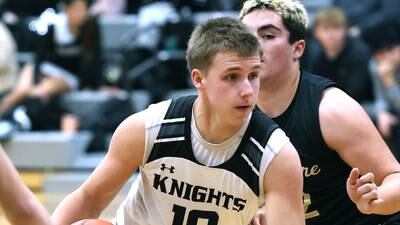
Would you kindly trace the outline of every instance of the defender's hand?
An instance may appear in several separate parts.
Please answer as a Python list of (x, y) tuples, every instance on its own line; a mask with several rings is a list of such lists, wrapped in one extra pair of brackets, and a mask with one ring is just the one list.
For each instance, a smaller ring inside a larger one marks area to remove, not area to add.
[(265, 209), (265, 206), (264, 206), (260, 208), (259, 208), (252, 220), (250, 224), (248, 225), (267, 225)]
[(374, 174), (368, 173), (360, 177), (360, 173), (357, 168), (353, 168), (350, 174), (346, 184), (347, 192), (351, 200), (356, 204), (359, 211), (365, 214), (372, 214), (378, 206), (380, 206), (383, 202), (383, 200), (379, 198), (378, 193), (378, 188), (374, 181)]

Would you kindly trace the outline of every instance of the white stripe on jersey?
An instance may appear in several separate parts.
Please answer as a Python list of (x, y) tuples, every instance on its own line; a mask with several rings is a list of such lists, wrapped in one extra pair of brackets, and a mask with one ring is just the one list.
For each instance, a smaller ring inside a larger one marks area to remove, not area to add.
[(169, 123), (180, 122), (184, 122), (185, 120), (185, 118), (183, 117), (181, 118), (166, 119), (162, 120), (162, 123)]
[(160, 143), (171, 142), (184, 141), (185, 139), (185, 137), (183, 136), (181, 137), (169, 138), (157, 139), (153, 142), (156, 143)]
[(252, 137), (250, 137), (250, 141), (252, 141), (263, 154), (264, 152), (264, 148), (265, 147), (261, 146), (261, 144)]
[(245, 160), (251, 168), (256, 175), (259, 176), (259, 172), (255, 167), (253, 164), (248, 158), (245, 154), (241, 154), (241, 157), (245, 159)]

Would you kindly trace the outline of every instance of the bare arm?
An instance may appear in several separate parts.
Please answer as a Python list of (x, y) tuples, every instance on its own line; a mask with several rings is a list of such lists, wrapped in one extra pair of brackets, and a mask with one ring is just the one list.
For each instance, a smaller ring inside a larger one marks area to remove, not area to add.
[(33, 87), (34, 65), (29, 63), (28, 63), (23, 66), (23, 67), (18, 78), (18, 82), (16, 83), (15, 87), (12, 88), (11, 92), (4, 97), (0, 102), (0, 112), (4, 112), (5, 111), (11, 107), (17, 104), (21, 101), (27, 96), (28, 96)]
[(266, 174), (264, 178), (265, 202), (266, 222), (267, 225), (305, 225), (304, 210), (302, 199), (303, 182), (302, 169), (299, 157), (293, 145), (288, 142), (273, 160), (269, 166)]
[(0, 204), (8, 220), (14, 225), (24, 225), (28, 224), (37, 225), (50, 225), (50, 216), (45, 208), (39, 202), (28, 188), (24, 184), (20, 178), (18, 173), (4, 152), (0, 145)]
[(79, 220), (89, 218), (98, 218), (101, 213), (116, 195), (122, 186), (137, 169), (142, 162), (145, 142), (144, 111), (132, 116), (127, 119), (118, 127), (113, 136), (108, 153), (99, 165), (87, 180), (83, 184), (80, 188), (75, 191), (62, 201), (53, 214), (53, 220), (55, 225), (68, 225)]
[[(367, 176), (362, 179), (358, 179), (356, 186), (348, 188), (348, 195), (363, 213), (386, 214), (391, 214), (400, 210), (400, 166), (368, 117), (359, 104), (342, 91), (336, 88), (331, 88), (326, 90), (320, 105), (320, 120), (321, 130), (325, 141), (329, 147), (336, 151), (347, 164), (354, 168), (358, 168), (361, 175)], [(373, 204), (374, 200), (379, 200), (379, 204)], [(375, 183), (379, 186), (374, 187)]]
[(67, 83), (63, 79), (55, 77), (44, 77), (39, 83), (39, 84), (34, 87), (30, 93), (30, 95), (36, 96), (41, 98), (45, 100), (52, 96), (62, 93), (67, 92), (71, 89), (70, 88)]

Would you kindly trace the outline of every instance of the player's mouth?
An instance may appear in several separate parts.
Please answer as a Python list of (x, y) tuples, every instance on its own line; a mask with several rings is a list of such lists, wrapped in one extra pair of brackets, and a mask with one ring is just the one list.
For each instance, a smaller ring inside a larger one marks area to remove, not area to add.
[(242, 112), (246, 112), (251, 110), (251, 105), (244, 105), (240, 106), (238, 106), (234, 107), (239, 111)]

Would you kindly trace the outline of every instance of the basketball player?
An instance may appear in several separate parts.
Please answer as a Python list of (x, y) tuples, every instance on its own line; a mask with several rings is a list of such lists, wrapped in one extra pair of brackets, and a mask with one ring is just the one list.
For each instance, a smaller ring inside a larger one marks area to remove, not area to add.
[[(303, 167), (304, 189), (303, 197), (306, 221), (307, 225), (373, 225), (382, 223), (383, 216), (400, 211), (400, 165), (395, 159), (370, 120), (359, 104), (329, 80), (311, 74), (300, 69), (299, 60), (303, 53), (305, 46), (305, 37), (307, 22), (307, 15), (303, 6), (297, 0), (249, 0), (244, 3), (241, 13), (241, 20), (258, 36), (264, 52), (264, 72), (261, 77), (260, 92), (257, 104), (261, 110), (273, 119), (286, 133), (299, 153)], [(254, 224), (260, 223), (255, 218)]]
[(86, 218), (97, 218), (132, 174), (140, 167), (140, 174), (127, 197), (119, 209), (114, 223), (120, 225), (143, 225), (152, 224), (175, 225), (188, 224), (192, 225), (201, 224), (215, 225), (220, 224), (249, 224), (258, 207), (265, 202), (268, 213), (267, 224), (272, 225), (293, 225), (304, 224), (304, 216), (301, 198), (302, 178), (300, 161), (296, 152), (282, 130), (261, 112), (253, 109), (256, 103), (259, 87), (259, 75), (261, 71), (261, 49), (257, 39), (237, 20), (222, 18), (208, 21), (195, 29), (188, 44), (187, 61), (193, 83), (198, 91), (198, 96), (186, 96), (152, 105), (147, 110), (133, 115), (124, 121), (117, 129), (112, 139), (109, 150), (105, 158), (80, 188), (64, 199), (54, 212), (53, 217), (56, 225), (65, 225)]
[(0, 144), (0, 205), (8, 221), (13, 225), (24, 225), (28, 224), (33, 225), (50, 225), (50, 216), (47, 211), (38, 201), (29, 189), (22, 182), (16, 170), (9, 159), (4, 152)]

